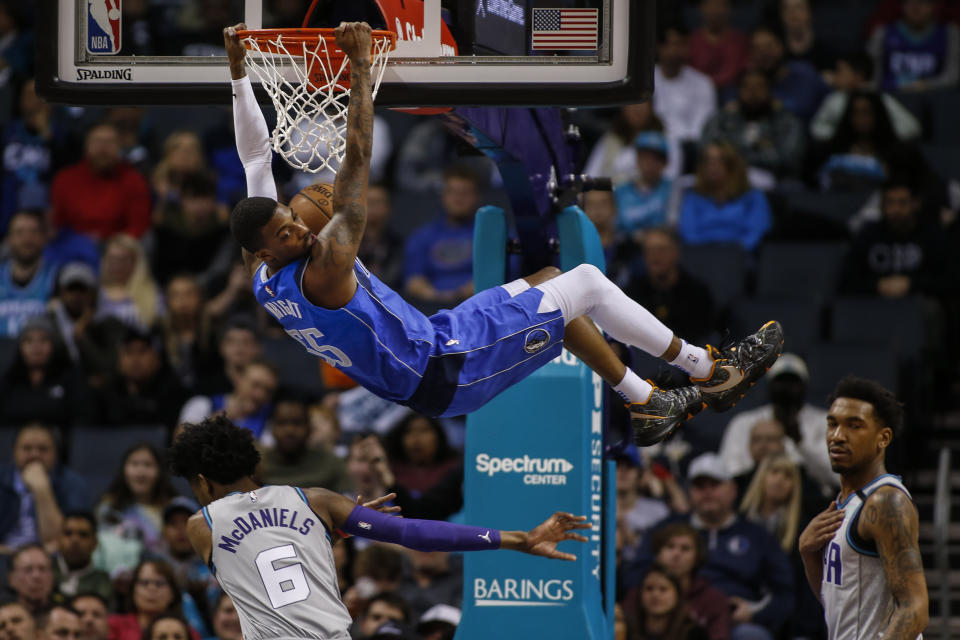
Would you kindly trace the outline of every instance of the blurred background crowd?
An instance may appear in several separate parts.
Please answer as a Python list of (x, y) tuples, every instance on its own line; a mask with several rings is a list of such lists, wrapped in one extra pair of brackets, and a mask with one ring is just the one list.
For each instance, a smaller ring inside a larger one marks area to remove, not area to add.
[[(960, 4), (954, 0), (706, 0), (659, 3), (655, 95), (648, 103), (568, 113), (582, 135), (584, 173), (614, 178), (615, 190), (583, 193), (581, 204), (600, 232), (610, 277), (688, 341), (716, 343), (776, 317), (784, 324), (789, 352), (733, 414), (702, 414), (670, 442), (642, 451), (623, 444), (627, 415), (611, 397), (607, 419), (609, 455), (617, 460), (618, 638), (753, 640), (824, 637), (822, 614), (805, 581), (796, 548), (797, 533), (837, 492), (824, 441), (826, 395), (843, 374), (853, 372), (879, 380), (899, 393), (909, 412), (907, 435), (888, 457), (898, 473), (929, 467), (926, 438), (960, 428), (960, 365), (948, 355), (960, 349), (960, 264), (952, 250), (960, 238), (960, 87)], [(227, 226), (228, 211), (246, 193), (229, 111), (221, 108), (82, 108), (51, 105), (36, 95), (32, 74), (34, 5), (0, 0), (0, 120), (3, 124), (0, 217), (0, 549), (3, 553), (0, 640), (59, 636), (96, 640), (241, 640), (236, 612), (186, 538), (186, 519), (196, 508), (184, 483), (169, 477), (162, 452), (178, 425), (222, 412), (260, 439), (264, 483), (320, 486), (369, 500), (393, 491), (406, 517), (455, 519), (462, 506), (464, 420), (433, 420), (380, 400), (302, 350), (256, 303)], [(471, 296), (473, 214), (482, 203), (508, 206), (495, 166), (464, 148), (437, 120), (377, 110), (366, 232), (359, 256), (372, 271), (428, 313)], [(415, 552), (349, 538), (334, 545), (341, 591), (355, 621), (354, 637), (452, 638), (462, 600), (461, 558), (455, 554)], [(182, 49), (194, 55), (221, 55), (217, 0), (184, 4)], [(140, 1), (124, 0), (124, 28), (140, 47), (159, 39)], [(677, 372), (622, 347), (624, 361), (661, 384), (677, 383)], [(282, 201), (318, 178), (274, 164)], [(267, 2), (276, 19), (297, 3)], [(216, 23), (203, 38), (184, 25)]]

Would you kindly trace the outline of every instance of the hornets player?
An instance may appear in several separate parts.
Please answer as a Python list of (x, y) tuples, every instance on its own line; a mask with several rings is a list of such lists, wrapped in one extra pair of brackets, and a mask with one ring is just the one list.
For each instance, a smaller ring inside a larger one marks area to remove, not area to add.
[(826, 435), (832, 469), (841, 477), (841, 491), (836, 501), (811, 521), (799, 538), (799, 548), (808, 580), (824, 607), (829, 640), (915, 640), (928, 622), (928, 595), (918, 544), (918, 515), (909, 493), (898, 477), (885, 472), (885, 449), (902, 428), (903, 410), (892, 393), (873, 381), (849, 377), (840, 381), (833, 393), (827, 419)]
[(435, 521), (400, 518), (361, 506), (334, 492), (323, 489), (303, 489), (287, 486), (260, 486), (252, 478), (261, 459), (250, 431), (235, 426), (220, 414), (195, 425), (186, 425), (169, 450), (172, 470), (187, 479), (203, 509), (188, 520), (188, 535), (197, 553), (207, 562), (220, 584), (236, 605), (244, 640), (307, 638), (322, 640), (348, 640), (351, 618), (340, 596), (330, 534), (335, 531), (398, 544), (422, 551), (472, 551), (508, 549), (553, 559), (576, 561), (576, 555), (557, 550), (558, 542), (587, 540), (575, 530), (591, 528), (585, 517), (558, 512), (531, 531), (507, 531)]
[[(589, 264), (562, 274), (555, 268), (479, 293), (454, 309), (427, 318), (367, 271), (356, 258), (366, 219), (365, 200), (372, 140), (373, 113), (370, 72), (370, 27), (364, 23), (343, 23), (336, 31), (336, 43), (350, 57), (351, 91), (347, 119), (345, 156), (334, 183), (333, 218), (317, 232), (276, 199), (267, 129), (244, 69), (245, 51), (235, 32), (242, 24), (224, 31), (233, 82), (235, 127), (239, 154), (246, 172), (249, 197), (239, 202), (231, 214), (231, 231), (242, 248), (258, 301), (311, 353), (327, 361), (376, 394), (431, 416), (461, 415), (473, 411), (506, 388), (558, 356), (564, 345), (614, 387), (630, 404), (635, 443), (646, 446), (662, 440), (682, 422), (708, 406), (719, 412), (730, 408), (779, 356), (784, 336), (778, 323), (771, 322), (729, 349), (702, 348), (683, 341)], [(691, 386), (668, 391), (654, 388), (621, 363), (594, 325), (593, 321), (616, 340), (635, 346), (684, 370), (691, 376)]]

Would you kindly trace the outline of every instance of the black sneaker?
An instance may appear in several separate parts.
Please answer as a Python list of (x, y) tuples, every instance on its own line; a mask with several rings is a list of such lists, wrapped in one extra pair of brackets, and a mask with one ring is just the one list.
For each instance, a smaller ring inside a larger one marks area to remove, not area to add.
[(769, 321), (756, 332), (727, 348), (717, 349), (708, 345), (707, 349), (714, 361), (713, 369), (709, 377), (702, 379), (691, 379), (701, 390), (705, 404), (717, 412), (724, 412), (733, 407), (745, 394), (769, 369), (780, 356), (784, 341), (782, 326), (776, 321)]
[(668, 436), (683, 422), (690, 419), (706, 407), (701, 395), (701, 391), (696, 385), (669, 390), (663, 390), (655, 387), (646, 403), (631, 403), (626, 405), (630, 412), (634, 443), (638, 446), (650, 446), (659, 442)]

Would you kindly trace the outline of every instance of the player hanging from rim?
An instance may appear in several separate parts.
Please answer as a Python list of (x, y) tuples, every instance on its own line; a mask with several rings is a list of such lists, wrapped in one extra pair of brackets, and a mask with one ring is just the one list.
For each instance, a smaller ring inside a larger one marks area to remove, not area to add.
[(885, 450), (902, 429), (903, 409), (892, 393), (874, 381), (849, 377), (840, 381), (832, 395), (827, 420), (826, 436), (832, 470), (841, 476), (841, 489), (838, 498), (823, 512), (814, 517), (799, 537), (798, 544), (808, 582), (823, 604), (829, 640), (855, 640), (881, 638), (885, 640), (915, 640), (928, 622), (928, 594), (918, 543), (918, 512), (900, 478), (885, 471)]
[(186, 478), (203, 508), (189, 519), (187, 533), (194, 548), (209, 566), (236, 606), (245, 640), (297, 638), (349, 639), (350, 616), (341, 599), (331, 544), (333, 531), (401, 545), (422, 551), (473, 551), (507, 549), (554, 559), (576, 561), (576, 555), (557, 550), (558, 542), (588, 540), (575, 530), (591, 528), (585, 517), (557, 512), (531, 531), (506, 531), (452, 524), (447, 522), (399, 518), (356, 504), (338, 493), (319, 488), (303, 489), (287, 486), (262, 486), (252, 479), (260, 460), (251, 431), (237, 427), (220, 414), (195, 425), (186, 425), (169, 450), (172, 471)]
[[(336, 42), (350, 60), (351, 88), (347, 119), (345, 156), (334, 183), (332, 220), (315, 230), (277, 199), (267, 128), (244, 69), (245, 50), (236, 33), (242, 24), (224, 30), (234, 93), (233, 105), (238, 152), (245, 168), (249, 197), (239, 202), (231, 213), (231, 229), (253, 278), (254, 294), (294, 339), (377, 395), (431, 416), (461, 415), (475, 410), (512, 384), (556, 357), (564, 345), (622, 395), (630, 408), (635, 443), (645, 446), (662, 440), (680, 424), (708, 406), (717, 412), (727, 410), (766, 372), (780, 354), (784, 334), (775, 320), (728, 349), (702, 348), (681, 340), (643, 307), (629, 298), (594, 266), (585, 264), (565, 273), (551, 266), (527, 277), (479, 293), (453, 309), (427, 318), (367, 271), (356, 257), (366, 220), (365, 199), (372, 142), (373, 113), (370, 71), (371, 28), (364, 23), (344, 23), (337, 29)], [(592, 321), (615, 339), (639, 348), (686, 371), (693, 385), (668, 391), (655, 388), (621, 363)]]

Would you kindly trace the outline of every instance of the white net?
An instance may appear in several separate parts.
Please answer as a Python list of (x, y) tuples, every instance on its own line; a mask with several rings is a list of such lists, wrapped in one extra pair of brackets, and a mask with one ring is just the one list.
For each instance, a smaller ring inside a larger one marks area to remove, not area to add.
[[(341, 79), (348, 67), (348, 62), (332, 41), (328, 44), (324, 37), (319, 37), (317, 42), (304, 42), (302, 38), (277, 34), (265, 39), (245, 38), (244, 43), (249, 50), (246, 59), (270, 97), (276, 111), (277, 119), (272, 135), (272, 146), (293, 168), (314, 174), (326, 170), (336, 172), (342, 162), (346, 143), (345, 137), (347, 112), (350, 90)], [(375, 99), (384, 71), (391, 45), (389, 38), (374, 37), (371, 61), (372, 94)]]

